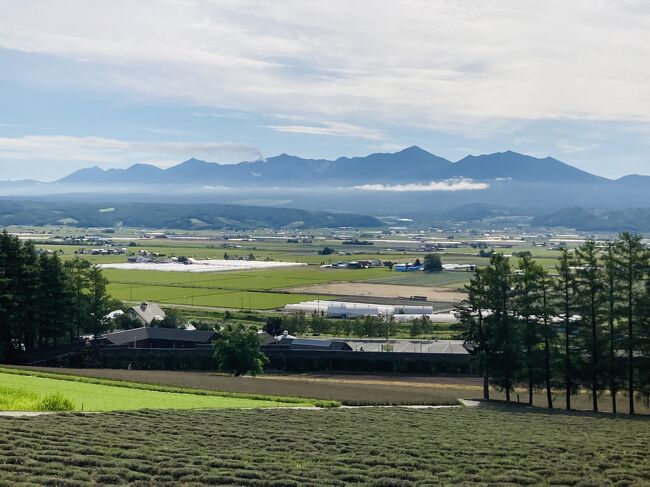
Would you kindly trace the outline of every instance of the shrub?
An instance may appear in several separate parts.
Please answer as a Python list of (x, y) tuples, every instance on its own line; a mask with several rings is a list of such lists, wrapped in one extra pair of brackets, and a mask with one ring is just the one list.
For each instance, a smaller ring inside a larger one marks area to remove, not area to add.
[(38, 402), (37, 409), (44, 411), (71, 411), (75, 409), (75, 406), (73, 402), (66, 398), (60, 393), (53, 393), (55, 394), (50, 394), (44, 397)]

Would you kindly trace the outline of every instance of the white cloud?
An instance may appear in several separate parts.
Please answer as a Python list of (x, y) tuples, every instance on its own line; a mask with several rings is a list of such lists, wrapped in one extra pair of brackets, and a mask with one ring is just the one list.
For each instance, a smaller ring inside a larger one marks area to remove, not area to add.
[(198, 142), (176, 141), (160, 142), (130, 141), (99, 137), (50, 136), (33, 135), (15, 138), (0, 137), (0, 159), (18, 161), (51, 161), (80, 162), (106, 167), (122, 167), (136, 162), (151, 163), (161, 166), (173, 165), (192, 156), (210, 161), (226, 163), (264, 158), (258, 148), (230, 142)]
[(380, 131), (366, 128), (351, 124), (332, 122), (324, 122), (317, 125), (300, 125), (296, 124), (290, 125), (270, 125), (266, 127), (279, 132), (315, 135), (338, 136), (360, 138), (374, 140), (380, 140), (384, 137)]
[(561, 140), (556, 143), (557, 148), (561, 150), (564, 154), (573, 154), (585, 152), (594, 150), (598, 148), (598, 144), (593, 143), (591, 144), (579, 144), (575, 143), (565, 140)]
[[(85, 83), (94, 89), (123, 90), (138, 97), (187, 101), (217, 108), (270, 114), (279, 112), (364, 126), (376, 121), (479, 133), (509, 126), (507, 121), (558, 118), (594, 120), (650, 120), (650, 62), (650, 4), (640, 0), (495, 0), (488, 2), (451, 2), (447, 0), (390, 0), (252, 1), (113, 0), (83, 1), (0, 0), (0, 48), (55, 56), (87, 66), (87, 76), (69, 74), (69, 84)], [(279, 127), (304, 133), (310, 128), (290, 125)]]
[(421, 192), (444, 191), (483, 190), (489, 188), (489, 184), (483, 183), (476, 183), (469, 179), (455, 179), (436, 182), (434, 181), (427, 184), (421, 184), (415, 183), (391, 185), (379, 184), (366, 184), (352, 187), (355, 189), (366, 191), (392, 192)]

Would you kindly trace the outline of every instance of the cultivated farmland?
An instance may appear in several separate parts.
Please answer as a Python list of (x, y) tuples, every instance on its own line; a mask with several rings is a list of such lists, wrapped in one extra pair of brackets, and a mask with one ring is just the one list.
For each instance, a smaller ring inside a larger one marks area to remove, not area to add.
[(387, 269), (347, 270), (328, 270), (310, 267), (250, 271), (228, 272), (210, 274), (178, 273), (113, 269), (106, 269), (104, 273), (110, 282), (109, 291), (113, 297), (126, 301), (136, 301), (149, 300), (167, 304), (172, 304), (252, 309), (269, 309), (309, 299), (317, 299), (317, 295), (308, 293), (302, 294), (289, 292), (282, 289), (290, 287), (340, 281), (369, 279), (388, 274)]
[(488, 407), (420, 410), (373, 408), (358, 409), (286, 410), (145, 411), (84, 415), (65, 414), (25, 419), (0, 419), (0, 478), (3, 483), (77, 485), (94, 483), (191, 484), (274, 486), (328, 486), (357, 485), (390, 486), (466, 485), (568, 485), (583, 486), (648, 485), (650, 481), (650, 457), (646, 454), (650, 425), (647, 420)]

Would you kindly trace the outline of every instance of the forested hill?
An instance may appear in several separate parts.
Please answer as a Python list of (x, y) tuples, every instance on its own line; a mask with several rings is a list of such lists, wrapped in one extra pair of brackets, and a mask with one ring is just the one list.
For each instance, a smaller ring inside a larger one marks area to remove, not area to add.
[(22, 200), (0, 200), (0, 225), (67, 225), (81, 227), (110, 227), (123, 226), (153, 228), (194, 229), (239, 229), (270, 228), (325, 228), (348, 227), (377, 227), (382, 225), (381, 221), (369, 216), (345, 213), (334, 213), (287, 208), (210, 204), (109, 203), (82, 203)]

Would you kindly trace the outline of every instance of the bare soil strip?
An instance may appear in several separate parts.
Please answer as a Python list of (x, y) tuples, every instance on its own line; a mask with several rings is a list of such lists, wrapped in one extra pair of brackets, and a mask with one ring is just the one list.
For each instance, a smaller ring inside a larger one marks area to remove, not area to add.
[(357, 296), (408, 299), (414, 296), (425, 296), (427, 301), (434, 302), (456, 303), (461, 301), (467, 296), (463, 293), (449, 288), (438, 288), (426, 286), (413, 286), (382, 284), (365, 283), (361, 282), (336, 282), (338, 283), (321, 284), (288, 288), (283, 290), (294, 293), (333, 295)]
[(49, 372), (170, 386), (256, 394), (261, 394), (334, 400), (353, 405), (418, 404), (440, 405), (457, 403), (458, 398), (473, 398), (479, 395), (480, 391), (475, 379), (462, 377), (454, 378), (445, 377), (407, 378), (370, 376), (343, 376), (289, 377), (281, 376), (235, 377), (202, 372), (156, 371), (105, 369), (78, 369), (35, 367), (22, 367), (20, 368)]

